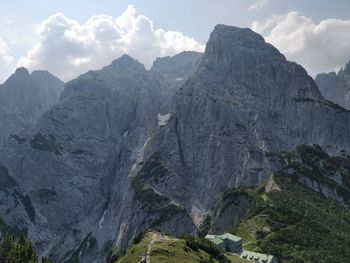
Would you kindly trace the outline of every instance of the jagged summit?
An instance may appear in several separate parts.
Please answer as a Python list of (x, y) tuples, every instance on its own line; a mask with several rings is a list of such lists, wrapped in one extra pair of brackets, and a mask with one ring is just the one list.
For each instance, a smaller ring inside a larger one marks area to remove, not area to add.
[[(48, 83), (48, 81), (52, 81), (58, 83), (62, 86), (63, 82), (58, 78), (46, 70), (37, 70), (33, 71), (30, 73), (28, 69), (24, 67), (21, 67), (16, 69), (14, 73), (5, 81), (4, 85), (6, 84), (10, 86), (25, 86), (31, 81), (44, 82)], [(41, 84), (45, 85), (44, 83)]]
[(163, 67), (164, 66), (171, 61), (175, 61), (177, 63), (171, 66), (180, 66), (177, 64), (183, 63), (190, 60), (197, 60), (204, 54), (199, 52), (193, 51), (183, 51), (173, 56), (159, 57), (154, 61), (151, 69), (150, 70), (162, 71), (164, 70)]
[(320, 90), (326, 99), (327, 99), (347, 109), (350, 109), (350, 61), (337, 72), (321, 73), (315, 76), (315, 80)]
[(343, 70), (343, 72), (347, 74), (348, 75), (350, 75), (350, 59), (346, 64)]

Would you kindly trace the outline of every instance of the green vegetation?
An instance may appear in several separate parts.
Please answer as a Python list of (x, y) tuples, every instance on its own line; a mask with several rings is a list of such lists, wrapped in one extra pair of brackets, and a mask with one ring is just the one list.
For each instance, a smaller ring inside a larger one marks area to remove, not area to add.
[(149, 234), (147, 234), (140, 242), (134, 245), (128, 249), (125, 255), (116, 262), (121, 263), (126, 263), (139, 262), (139, 260), (144, 254), (145, 256), (147, 252), (147, 248), (148, 244), (151, 240), (151, 235)]
[(225, 254), (214, 246), (210, 241), (200, 238), (187, 236), (182, 239), (178, 239), (153, 231), (147, 231), (144, 235), (141, 241), (128, 249), (125, 255), (116, 262), (119, 263), (135, 263), (140, 262), (141, 259), (145, 259), (148, 251), (152, 263), (177, 263), (179, 262), (194, 263), (249, 263), (246, 260), (240, 259), (238, 255), (230, 254)]
[(216, 259), (217, 260), (221, 263), (230, 263), (230, 260), (224, 255), (223, 251), (219, 250), (213, 243), (206, 239), (197, 237), (190, 236), (186, 236), (184, 237), (186, 246), (195, 251), (201, 250), (207, 253), (211, 256), (212, 259)]
[(231, 189), (224, 192), (219, 200), (213, 207), (213, 215), (206, 223), (204, 228), (212, 231), (220, 224), (220, 220), (227, 220), (227, 216), (235, 214), (237, 217), (236, 205), (240, 203), (245, 215), (241, 222), (237, 225), (237, 218), (232, 218), (231, 228), (233, 233), (243, 238), (244, 249), (276, 256), (283, 263), (324, 263), (328, 262), (337, 263), (350, 262), (350, 156), (343, 151), (339, 157), (330, 156), (317, 145), (309, 146), (301, 145), (289, 152), (275, 153), (274, 155), (279, 158), (283, 165), (282, 169), (272, 175), (255, 188), (237, 189)]
[(281, 156), (285, 163), (285, 167), (280, 172), (284, 174), (299, 180), (306, 178), (321, 185), (326, 186), (335, 192), (343, 199), (346, 204), (350, 205), (350, 158), (345, 156), (341, 157), (334, 157), (330, 156), (323, 151), (322, 148), (317, 145), (312, 146), (300, 145), (294, 151), (282, 153)]
[[(318, 145), (310, 146), (301, 145), (291, 152), (285, 152), (276, 154), (284, 164), (283, 168), (269, 177), (257, 187), (253, 188), (226, 190), (213, 208), (214, 217), (207, 218), (204, 229), (210, 229), (225, 211), (229, 215), (237, 202), (243, 200), (241, 204), (247, 207), (244, 218), (232, 232), (243, 238), (244, 249), (276, 256), (280, 263), (342, 263), (349, 262), (350, 254), (350, 210), (348, 206), (350, 194), (350, 157), (345, 153), (338, 157), (329, 156)], [(224, 253), (216, 248), (208, 241), (195, 237), (185, 237), (181, 239), (177, 239), (154, 232), (146, 232), (136, 238), (136, 242), (118, 262), (137, 262), (147, 255), (148, 248), (151, 243), (150, 257), (152, 263), (179, 262), (198, 262), (203, 263), (216, 262), (247, 262), (236, 255)], [(155, 166), (140, 177), (138, 182), (144, 183), (143, 176), (153, 175)], [(333, 198), (327, 198), (326, 193), (334, 193)]]
[[(34, 249), (30, 241), (29, 241), (22, 235), (17, 241), (14, 236), (10, 235), (5, 235), (1, 241), (0, 246), (0, 262), (3, 263), (38, 263), (39, 261), (37, 252)], [(41, 259), (43, 263), (50, 263), (49, 259), (45, 257)]]
[[(336, 174), (341, 174), (344, 184), (348, 179), (347, 169), (349, 160), (343, 158), (331, 157), (324, 153), (320, 147), (299, 146), (294, 152), (283, 155), (287, 159), (287, 166), (266, 180), (261, 186), (257, 187), (256, 192), (247, 216), (235, 230), (235, 233), (243, 238), (245, 249), (274, 255), (278, 257), (280, 262), (291, 263), (316, 262), (323, 263), (338, 263), (349, 262), (350, 254), (350, 209), (331, 198), (327, 198), (307, 187), (299, 182), (302, 176), (318, 182), (344, 191), (344, 195), (349, 193), (344, 186), (340, 186), (333, 178)], [(273, 180), (274, 188), (267, 190), (267, 186)]]

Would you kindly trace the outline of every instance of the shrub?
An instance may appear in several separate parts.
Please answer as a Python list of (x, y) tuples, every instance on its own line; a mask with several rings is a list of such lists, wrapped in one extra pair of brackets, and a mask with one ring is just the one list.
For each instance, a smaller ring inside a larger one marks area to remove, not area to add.
[(216, 247), (213, 243), (206, 239), (197, 237), (190, 236), (186, 236), (184, 237), (186, 246), (190, 248), (195, 251), (200, 250), (204, 251), (216, 259), (221, 263), (230, 263), (230, 260), (228, 260), (221, 250)]

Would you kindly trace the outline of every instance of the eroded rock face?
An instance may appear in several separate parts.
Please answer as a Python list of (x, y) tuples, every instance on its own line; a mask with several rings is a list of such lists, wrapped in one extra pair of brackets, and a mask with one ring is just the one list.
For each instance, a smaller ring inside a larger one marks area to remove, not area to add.
[(64, 83), (46, 71), (35, 71), (30, 74), (26, 68), (19, 68), (4, 84), (0, 85), (0, 144), (11, 134), (15, 134), (23, 129), (27, 129), (32, 126), (35, 125), (38, 119), (46, 110), (57, 102), (62, 91), (63, 91)]
[[(308, 144), (318, 143), (330, 152), (350, 149), (350, 112), (325, 100), (312, 79), (301, 66), (288, 61), (259, 35), (248, 29), (219, 25), (213, 30), (204, 55), (195, 54), (188, 60), (182, 58), (183, 54), (164, 62), (158, 60), (151, 71), (147, 71), (141, 64), (128, 56), (122, 57), (100, 71), (91, 71), (66, 84), (59, 102), (44, 113), (35, 128), (10, 138), (0, 152), (0, 162), (7, 167), (9, 174), (28, 195), (40, 217), (29, 234), (36, 246), (56, 262), (100, 262), (112, 245), (125, 248), (137, 233), (148, 228), (157, 228), (177, 236), (196, 232), (223, 191), (231, 187), (256, 185), (274, 170), (280, 167), (280, 159), (272, 153), (303, 143)], [(181, 87), (174, 84), (174, 78), (186, 78)], [(183, 64), (194, 66), (185, 71), (178, 70), (178, 65)], [(168, 91), (164, 92), (165, 83), (172, 83)], [(172, 96), (172, 103), (166, 102), (164, 96)]]
[(155, 78), (157, 78), (161, 85), (161, 91), (162, 103), (161, 110), (163, 114), (169, 112), (173, 96), (178, 90), (187, 80), (194, 72), (198, 65), (203, 54), (198, 52), (190, 51), (186, 51), (178, 54), (172, 57), (157, 58), (154, 62), (150, 72)]
[(334, 72), (317, 74), (315, 80), (320, 90), (325, 98), (347, 109), (350, 109), (350, 61), (346, 66), (337, 73)]
[(209, 225), (207, 226), (208, 232), (213, 234), (231, 232), (242, 220), (247, 214), (252, 202), (253, 197), (245, 192), (237, 189), (232, 189), (225, 192), (214, 207), (213, 212), (208, 216)]
[[(126, 55), (99, 71), (91, 71), (66, 84), (60, 100), (41, 117), (33, 130), (16, 135), (9, 139), (0, 154), (1, 158), (10, 170), (11, 174), (29, 194), (34, 206), (43, 216), (46, 222), (36, 222), (36, 230), (49, 229), (49, 233), (44, 237), (37, 231), (32, 231), (30, 235), (35, 244), (57, 262), (76, 260), (83, 262), (91, 262), (95, 259), (100, 260), (116, 241), (124, 248), (139, 230), (153, 225), (180, 235), (194, 230), (191, 219), (183, 208), (157, 193), (145, 194), (138, 193), (141, 199), (145, 197), (148, 203), (144, 204), (133, 196), (135, 184), (132, 179), (132, 166), (142, 155), (143, 149), (158, 126), (158, 116), (162, 103), (160, 82), (137, 61)], [(184, 222), (175, 230), (173, 225), (178, 221)], [(157, 202), (155, 207), (151, 202), (152, 198)], [(144, 183), (138, 183), (142, 191)]]
[(153, 184), (160, 192), (165, 193), (191, 211), (195, 208), (203, 212), (203, 218), (213, 201), (227, 188), (237, 186), (251, 186), (257, 184), (278, 167), (278, 162), (271, 153), (286, 149), (290, 149), (299, 144), (319, 144), (330, 152), (337, 152), (342, 149), (349, 150), (350, 112), (325, 100), (322, 96), (313, 80), (301, 66), (289, 61), (272, 46), (266, 43), (262, 37), (251, 30), (219, 25), (214, 30), (207, 45), (206, 50), (196, 71), (174, 97), (175, 109), (169, 122), (152, 140), (146, 150), (150, 154), (159, 150), (170, 173), (165, 183)]

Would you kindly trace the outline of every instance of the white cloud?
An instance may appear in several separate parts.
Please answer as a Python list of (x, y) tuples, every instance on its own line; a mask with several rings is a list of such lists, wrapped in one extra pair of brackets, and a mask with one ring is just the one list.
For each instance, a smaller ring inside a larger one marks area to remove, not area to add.
[(4, 68), (13, 62), (13, 58), (9, 53), (9, 49), (7, 44), (4, 40), (0, 38), (0, 67), (3, 68)]
[(264, 7), (268, 4), (269, 0), (255, 0), (254, 3), (249, 6), (248, 10), (251, 11), (260, 9)]
[(339, 69), (343, 65), (350, 59), (350, 20), (330, 19), (323, 20), (318, 23), (313, 22), (312, 19), (301, 15), (297, 12), (291, 12), (284, 15), (274, 15), (262, 22), (254, 21), (251, 28), (265, 37), (266, 41), (272, 44), (285, 54), (288, 59), (298, 62), (306, 68), (312, 76), (320, 72), (326, 72)]
[(81, 24), (74, 20), (68, 18), (60, 13), (52, 15), (43, 22), (39, 31), (39, 37), (37, 45), (31, 50), (20, 60), (19, 65), (28, 67), (30, 69), (46, 69), (65, 80), (72, 78), (90, 69), (94, 69), (99, 68), (108, 64), (114, 59), (126, 53), (144, 63), (147, 67), (151, 66), (154, 59), (159, 56), (172, 55), (185, 50), (190, 50), (203, 51), (204, 46), (193, 39), (175, 31), (166, 31), (162, 29), (155, 29), (151, 20), (143, 15), (138, 15), (134, 7), (130, 5), (123, 14), (116, 18), (108, 15), (98, 15), (91, 17), (86, 23)]

